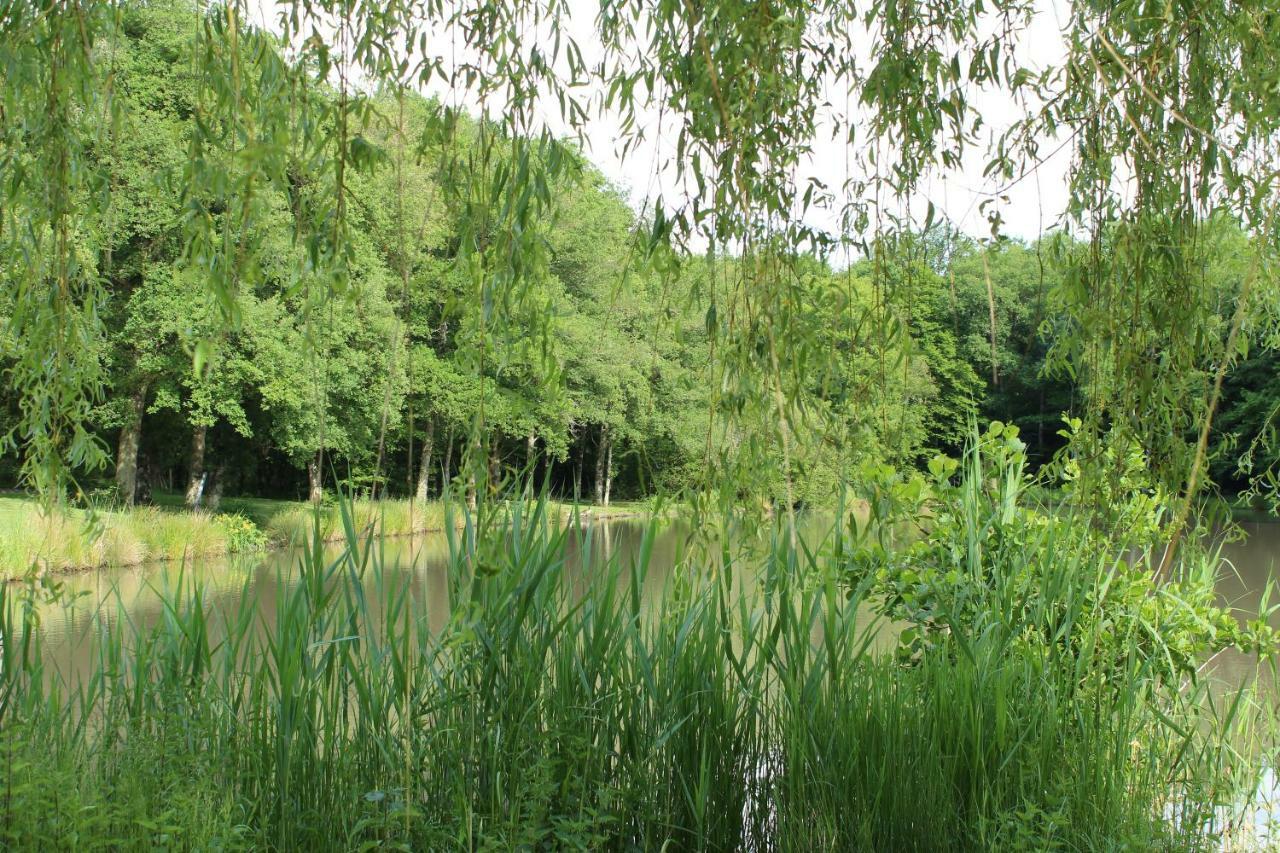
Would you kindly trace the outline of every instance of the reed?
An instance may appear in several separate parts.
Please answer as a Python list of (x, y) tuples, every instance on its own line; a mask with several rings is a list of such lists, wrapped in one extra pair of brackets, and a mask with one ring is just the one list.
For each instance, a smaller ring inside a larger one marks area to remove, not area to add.
[(271, 515), (265, 523), (265, 529), (272, 540), (278, 543), (298, 543), (311, 539), (318, 523), (321, 537), (325, 542), (342, 542), (346, 537), (346, 521), (350, 522), (360, 534), (373, 532), (380, 536), (401, 536), (441, 531), (445, 523), (444, 505), (437, 501), (420, 502), (394, 499), (376, 501), (343, 499), (340, 503), (319, 505), (291, 504)]
[(18, 578), (34, 571), (38, 573), (86, 570), (110, 565), (129, 566), (145, 562), (220, 555), (236, 549), (219, 517), (205, 513), (168, 511), (153, 507), (139, 507), (123, 511), (103, 510), (91, 515), (83, 510), (63, 508), (45, 512), (33, 502), (20, 499), (0, 498), (0, 579)]
[[(600, 558), (584, 577), (566, 571), (571, 536), (581, 553), (591, 553), (591, 529), (564, 525), (546, 501), (512, 502), (500, 516), (449, 523), (451, 619), (434, 633), (406, 583), (385, 570), (380, 545), (348, 502), (335, 509), (346, 543), (336, 558), (322, 546), (329, 531), (314, 523), (296, 574), (281, 573), (272, 629), (264, 630), (247, 595), (234, 610), (211, 610), (197, 584), (183, 580), (167, 592), (163, 618), (149, 630), (105, 617), (94, 627), (99, 658), (91, 676), (70, 683), (42, 662), (39, 630), (21, 604), (35, 589), (0, 589), (0, 836), (9, 846), (145, 848), (172, 846), (231, 849), (526, 849), (539, 848), (751, 850), (872, 849), (1202, 849), (1234, 829), (1226, 804), (1246, 801), (1258, 767), (1239, 742), (1257, 716), (1247, 692), (1216, 705), (1203, 690), (1163, 684), (1148, 650), (1133, 644), (1104, 681), (1090, 677), (1090, 657), (1072, 651), (1109, 641), (1099, 620), (1065, 620), (1092, 634), (1043, 644), (998, 613), (962, 642), (934, 645), (910, 666), (876, 653), (862, 588), (849, 586), (843, 530), (794, 547), (780, 528), (752, 555), (691, 548), (657, 601), (641, 597), (656, 521), (634, 561)], [(1087, 608), (1089, 587), (1107, 580), (1073, 568), (1072, 576), (1052, 577), (1062, 608)]]

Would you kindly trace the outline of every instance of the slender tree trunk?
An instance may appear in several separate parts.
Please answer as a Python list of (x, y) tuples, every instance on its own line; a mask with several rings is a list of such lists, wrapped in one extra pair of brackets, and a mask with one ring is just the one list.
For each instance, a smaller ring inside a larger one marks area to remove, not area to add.
[(205, 481), (204, 464), (207, 434), (207, 427), (199, 424), (193, 431), (189, 460), (188, 473), (188, 482), (185, 499), (187, 506), (192, 509), (198, 508), (201, 502)]
[(526, 476), (525, 491), (526, 495), (532, 495), (537, 466), (536, 449), (536, 434), (531, 431), (526, 440)]
[(989, 269), (988, 252), (984, 251), (982, 256), (984, 274), (988, 298), (990, 333), (991, 371), (992, 384), (995, 388), (999, 386), (996, 334), (996, 315), (994, 293)]
[(574, 456), (575, 463), (574, 468), (574, 490), (573, 494), (575, 503), (580, 503), (582, 499), (583, 473), (583, 465), (586, 448), (586, 441), (581, 439), (578, 442), (578, 451)]
[(323, 486), (320, 456), (320, 452), (317, 452), (308, 462), (307, 468), (308, 472), (310, 489), (309, 494), (309, 500), (313, 503), (319, 503), (323, 497)]
[(115, 479), (119, 498), (125, 506), (133, 506), (137, 488), (138, 453), (140, 444), (142, 420), (145, 409), (146, 396), (148, 384), (144, 382), (137, 387), (130, 398), (126, 421), (121, 428), (117, 453)]
[(435, 429), (435, 419), (431, 418), (428, 422), (427, 430), (422, 449), (416, 489), (416, 500), (420, 502), (428, 500)]
[(446, 440), (444, 464), (442, 474), (443, 478), (441, 492), (443, 493), (450, 490), (452, 483), (452, 459), (454, 447), (454, 429), (450, 427)]
[(613, 456), (613, 442), (609, 439), (606, 448), (605, 483), (604, 487), (603, 506), (608, 507), (610, 503), (611, 487), (613, 472), (612, 458)]
[(609, 439), (607, 425), (602, 425), (597, 449), (594, 486), (595, 490), (595, 503), (602, 506), (605, 501), (606, 459)]

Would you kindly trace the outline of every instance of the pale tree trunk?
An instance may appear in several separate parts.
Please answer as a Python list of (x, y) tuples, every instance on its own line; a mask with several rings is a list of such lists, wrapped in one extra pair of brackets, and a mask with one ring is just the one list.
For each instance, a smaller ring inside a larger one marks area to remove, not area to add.
[(192, 441), (190, 450), (188, 483), (185, 500), (188, 507), (192, 509), (198, 508), (201, 502), (205, 481), (204, 463), (207, 433), (207, 426), (199, 425), (193, 430)]
[(131, 395), (125, 423), (121, 426), (116, 462), (115, 480), (120, 501), (126, 506), (133, 506), (137, 488), (138, 453), (140, 444), (142, 421), (146, 403), (147, 383), (143, 382)]
[(310, 486), (309, 499), (312, 503), (319, 503), (323, 497), (323, 491), (321, 461), (320, 453), (318, 451), (308, 462), (307, 466)]
[(442, 474), (443, 477), (441, 490), (442, 494), (450, 490), (452, 485), (452, 460), (454, 448), (454, 429), (451, 427), (448, 432), (446, 440), (444, 464)]
[(207, 502), (207, 506), (210, 512), (217, 512), (219, 508), (223, 492), (225, 476), (224, 465), (219, 465), (213, 473), (212, 484)]
[(605, 498), (606, 458), (609, 439), (608, 434), (608, 425), (603, 425), (601, 430), (596, 457), (594, 488), (595, 492), (595, 504), (603, 505)]
[(582, 499), (583, 476), (583, 465), (586, 446), (585, 439), (578, 441), (578, 451), (575, 455), (574, 494), (574, 503), (580, 503)]
[(428, 423), (427, 433), (424, 439), (416, 489), (416, 500), (420, 502), (428, 500), (435, 429), (435, 421), (433, 417)]
[(605, 476), (603, 503), (604, 507), (608, 507), (610, 503), (611, 485), (613, 473), (612, 459), (613, 455), (613, 443), (610, 439), (607, 444), (606, 453)]
[(536, 435), (531, 432), (526, 440), (526, 465), (527, 469), (526, 476), (527, 478), (525, 488), (526, 495), (531, 495), (533, 491), (537, 462), (536, 457)]

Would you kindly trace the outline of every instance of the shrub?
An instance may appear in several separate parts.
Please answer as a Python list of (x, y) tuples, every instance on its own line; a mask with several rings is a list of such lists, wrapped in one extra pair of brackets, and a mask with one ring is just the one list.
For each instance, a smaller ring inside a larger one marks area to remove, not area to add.
[[(1278, 636), (1262, 617), (1243, 627), (1216, 599), (1218, 554), (1188, 543), (1173, 578), (1158, 578), (1162, 504), (1151, 491), (1132, 485), (1108, 495), (1108, 515), (1123, 522), (1114, 528), (1074, 509), (1079, 502), (1071, 499), (1048, 513), (1023, 502), (1030, 480), (1026, 472), (1024, 448), (1014, 427), (996, 423), (970, 445), (962, 461), (938, 456), (929, 464), (930, 477), (882, 483), (872, 504), (878, 514), (876, 529), (902, 528), (905, 519), (924, 520), (914, 534), (900, 535), (890, 542), (864, 528), (849, 558), (849, 582), (872, 597), (882, 615), (909, 624), (899, 637), (898, 654), (905, 660), (917, 659), (928, 647), (945, 646), (953, 651), (992, 630), (1006, 634), (1012, 644), (1070, 657), (1096, 678), (1112, 677), (1134, 653), (1152, 676), (1168, 684), (1193, 675), (1206, 656), (1229, 647), (1248, 651), (1273, 650)], [(1127, 468), (1132, 474), (1143, 467), (1137, 460)]]
[(227, 513), (214, 516), (214, 522), (226, 538), (226, 551), (231, 553), (264, 549), (268, 544), (268, 535), (242, 513)]

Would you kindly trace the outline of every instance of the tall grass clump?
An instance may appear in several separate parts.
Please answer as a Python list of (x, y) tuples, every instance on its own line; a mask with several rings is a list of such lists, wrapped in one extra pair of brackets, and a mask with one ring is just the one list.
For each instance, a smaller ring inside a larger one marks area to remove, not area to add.
[(264, 547), (266, 539), (253, 523), (243, 517), (195, 512), (169, 511), (154, 507), (136, 507), (125, 510), (101, 509), (93, 513), (68, 507), (45, 511), (31, 500), (2, 499), (0, 509), (0, 579), (20, 578), (31, 572), (60, 572), (91, 569), (106, 566), (130, 566), (149, 561), (167, 561), (212, 556)]
[[(963, 595), (986, 595), (984, 606), (954, 600), (908, 619), (898, 655), (873, 654), (877, 610), (888, 611), (901, 568), (875, 556), (874, 538), (836, 526), (822, 540), (793, 541), (782, 528), (764, 536), (755, 555), (691, 547), (657, 599), (642, 595), (656, 527), (651, 525), (635, 559), (570, 566), (567, 553), (592, 554), (592, 530), (553, 523), (546, 501), (510, 504), (502, 517), (448, 523), (450, 620), (434, 632), (404, 576), (387, 571), (378, 539), (364, 534), (348, 503), (337, 508), (346, 546), (333, 558), (316, 526), (295, 574), (281, 573), (275, 612), (261, 619), (247, 596), (231, 608), (213, 608), (193, 582), (167, 590), (162, 618), (149, 629), (104, 616), (92, 631), (98, 658), (92, 674), (70, 683), (45, 665), (26, 589), (5, 589), (0, 654), (0, 832), (9, 846), (136, 848), (173, 845), (230, 849), (668, 849), (713, 850), (912, 849), (1201, 849), (1231, 830), (1259, 767), (1235, 739), (1256, 715), (1246, 692), (1221, 707), (1185, 681), (1159, 638), (1183, 624), (1106, 594), (1119, 572), (1115, 558), (1075, 559), (1069, 523), (1049, 540), (1036, 531), (1015, 551), (990, 553), (991, 503), (983, 477), (954, 527), (936, 515), (937, 543), (982, 579)], [(950, 496), (964, 495), (971, 477), (963, 473)]]
[(445, 523), (444, 503), (436, 501), (389, 500), (344, 500), (337, 503), (326, 503), (316, 506), (305, 504), (292, 505), (272, 514), (265, 522), (265, 530), (271, 539), (279, 543), (303, 543), (312, 537), (318, 524), (322, 541), (341, 542), (346, 539), (346, 524), (348, 520), (362, 535), (372, 532), (382, 536), (399, 536), (441, 531)]

